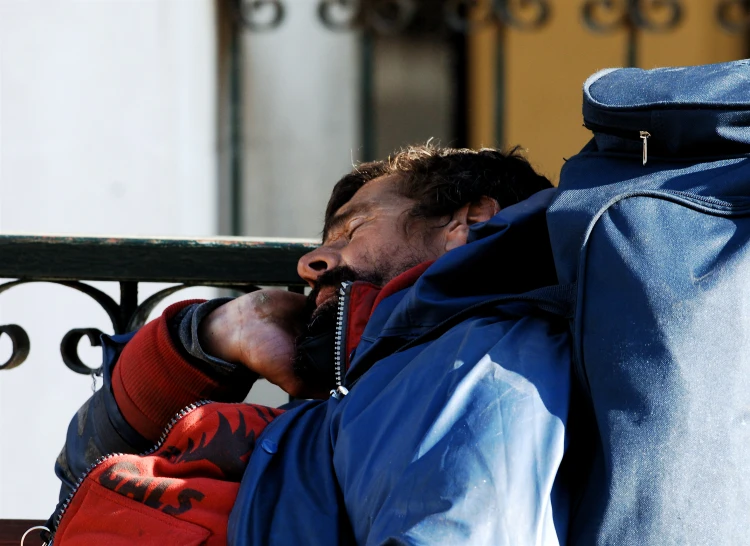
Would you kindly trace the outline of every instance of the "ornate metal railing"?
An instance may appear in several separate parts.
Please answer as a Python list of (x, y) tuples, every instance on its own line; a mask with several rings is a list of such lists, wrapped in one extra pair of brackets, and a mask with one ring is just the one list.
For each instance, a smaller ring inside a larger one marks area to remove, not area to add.
[[(298, 259), (318, 244), (311, 240), (260, 239), (233, 237), (192, 239), (170, 238), (159, 239), (2, 235), (0, 239), (0, 278), (12, 279), (0, 285), (0, 294), (25, 283), (50, 282), (77, 290), (91, 298), (103, 308), (111, 321), (113, 333), (118, 334), (134, 330), (143, 325), (154, 308), (167, 297), (185, 288), (197, 286), (224, 288), (245, 292), (256, 290), (260, 286), (283, 286), (298, 292), (303, 291), (303, 284), (295, 271)], [(83, 327), (73, 329), (66, 334), (61, 343), (61, 356), (67, 367), (80, 374), (98, 374), (100, 370), (87, 367), (78, 356), (78, 342), (86, 336), (94, 346), (99, 344), (100, 329)], [(30, 341), (25, 329), (16, 324), (0, 325), (0, 335), (6, 334), (12, 342), (12, 353), (8, 360), (0, 365), (0, 370), (7, 370), (21, 365), (29, 355)], [(138, 285), (144, 282), (176, 283), (139, 302)], [(120, 302), (85, 281), (110, 281), (119, 283)]]
[[(547, 24), (553, 16), (555, 4), (554, 0), (444, 0), (318, 0), (317, 13), (321, 24), (332, 30), (363, 29), (381, 34), (392, 34), (406, 30), (415, 22), (421, 10), (441, 10), (445, 29), (460, 32), (469, 32), (484, 24), (500, 24), (523, 30), (536, 30)], [(580, 5), (581, 21), (587, 29), (597, 32), (609, 32), (624, 28), (662, 32), (674, 29), (686, 16), (687, 11), (682, 0), (583, 0)], [(233, 0), (237, 16), (248, 29), (258, 31), (275, 29), (283, 23), (288, 10), (303, 8), (303, 3), (296, 4), (293, 0)], [(728, 32), (743, 32), (750, 28), (750, 0), (705, 0), (715, 2), (716, 21)]]
[[(495, 114), (494, 141), (497, 146), (504, 145), (505, 71), (506, 39), (504, 29), (526, 32), (538, 32), (548, 27), (563, 10), (578, 9), (580, 26), (590, 33), (607, 35), (616, 34), (624, 37), (622, 60), (614, 64), (633, 67), (642, 64), (643, 34), (674, 32), (690, 18), (705, 17), (705, 11), (691, 10), (686, 0), (313, 0), (312, 4), (294, 0), (225, 0), (230, 8), (236, 30), (271, 31), (283, 25), (290, 12), (307, 10), (325, 28), (331, 31), (357, 31), (361, 44), (361, 159), (366, 161), (376, 159), (377, 94), (375, 88), (376, 45), (386, 37), (413, 37), (429, 35), (450, 41), (455, 55), (453, 67), (457, 91), (453, 97), (452, 111), (457, 113), (475, 109), (475, 105), (467, 105), (467, 85), (462, 70), (466, 69), (465, 46), (460, 38), (488, 26), (498, 28), (497, 38), (495, 82)], [(705, 0), (713, 11), (715, 23), (725, 31), (748, 37), (750, 32), (750, 0)], [(453, 120), (453, 132), (448, 139), (456, 146), (470, 146), (464, 118), (456, 113)], [(241, 66), (239, 41), (235, 32), (234, 58), (237, 67)], [(241, 108), (235, 92), (235, 119), (241, 119)], [(235, 202), (239, 203), (239, 182), (232, 185)], [(235, 225), (241, 225), (240, 212), (235, 210)], [(241, 150), (238, 136), (233, 141), (233, 149)], [(750, 38), (745, 38), (745, 49), (750, 53)], [(241, 81), (238, 67), (233, 82)], [(233, 171), (237, 180), (241, 167), (237, 166)]]

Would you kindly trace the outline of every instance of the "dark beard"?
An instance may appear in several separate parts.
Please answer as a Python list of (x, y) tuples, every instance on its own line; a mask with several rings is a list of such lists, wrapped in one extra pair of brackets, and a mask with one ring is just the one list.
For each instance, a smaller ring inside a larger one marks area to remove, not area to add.
[[(341, 266), (326, 272), (319, 277), (312, 290), (307, 298), (307, 308), (310, 312), (311, 321), (315, 321), (317, 315), (330, 312), (329, 307), (337, 307), (339, 296), (338, 291), (343, 282), (366, 281), (381, 287), (384, 283), (384, 278), (381, 272), (364, 273), (358, 272), (351, 268), (346, 266)], [(332, 288), (336, 289), (335, 296), (331, 298), (320, 306), (316, 308), (316, 300), (321, 290), (327, 288)]]
[[(307, 298), (306, 311), (309, 318), (305, 330), (301, 336), (297, 338), (294, 365), (294, 370), (298, 377), (308, 386), (317, 391), (327, 391), (335, 388), (335, 334), (339, 297), (338, 290), (343, 282), (363, 281), (382, 286), (385, 277), (379, 272), (359, 273), (348, 267), (338, 267), (326, 272), (319, 277), (313, 289)], [(321, 290), (329, 287), (336, 288), (336, 295), (316, 308), (316, 299)]]

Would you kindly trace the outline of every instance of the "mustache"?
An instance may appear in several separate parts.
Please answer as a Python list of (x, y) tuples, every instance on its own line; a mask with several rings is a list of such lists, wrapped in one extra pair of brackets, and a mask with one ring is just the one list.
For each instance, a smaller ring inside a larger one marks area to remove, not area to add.
[(317, 279), (310, 293), (307, 298), (307, 307), (313, 311), (316, 306), (315, 302), (321, 290), (332, 287), (338, 289), (343, 282), (360, 280), (362, 277), (359, 273), (350, 267), (346, 266), (339, 266), (325, 272)]

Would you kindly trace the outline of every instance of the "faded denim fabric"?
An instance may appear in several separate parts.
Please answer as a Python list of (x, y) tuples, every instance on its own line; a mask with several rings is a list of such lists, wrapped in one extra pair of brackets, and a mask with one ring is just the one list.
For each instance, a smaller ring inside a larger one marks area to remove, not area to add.
[[(566, 163), (561, 176), (560, 192), (548, 211), (550, 234), (560, 282), (578, 284), (577, 309), (573, 325), (576, 366), (582, 386), (590, 393), (591, 416), (596, 433), (592, 447), (593, 464), (579, 502), (572, 513), (570, 544), (652, 546), (698, 544), (734, 546), (747, 543), (750, 522), (750, 241), (750, 63), (742, 61), (715, 65), (646, 71), (629, 69), (599, 72), (587, 81), (584, 90), (584, 118), (595, 133), (594, 140)], [(647, 164), (642, 165), (643, 139), (640, 131), (649, 132)]]

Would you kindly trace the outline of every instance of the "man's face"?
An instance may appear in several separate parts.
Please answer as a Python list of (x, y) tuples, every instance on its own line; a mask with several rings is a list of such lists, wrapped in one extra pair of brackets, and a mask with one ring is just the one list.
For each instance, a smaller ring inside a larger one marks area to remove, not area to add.
[(298, 273), (313, 289), (311, 296), (311, 305), (319, 309), (329, 307), (335, 302), (338, 289), (342, 281), (364, 280), (381, 286), (410, 268), (424, 261), (436, 258), (444, 252), (437, 221), (410, 218), (408, 212), (415, 202), (398, 194), (396, 176), (383, 176), (367, 183), (355, 194), (353, 198), (336, 212), (326, 233), (321, 246), (301, 258), (298, 264)]

